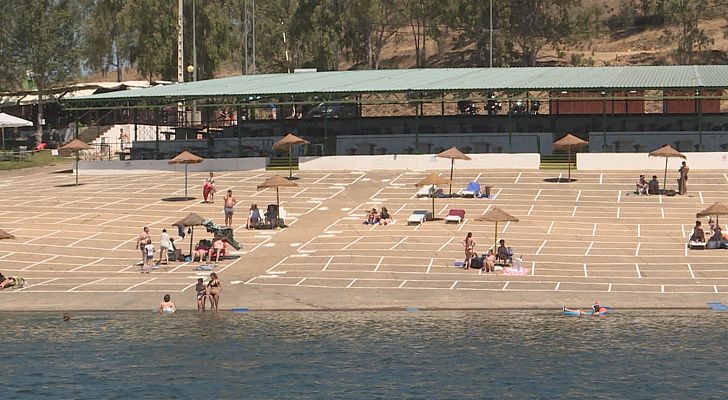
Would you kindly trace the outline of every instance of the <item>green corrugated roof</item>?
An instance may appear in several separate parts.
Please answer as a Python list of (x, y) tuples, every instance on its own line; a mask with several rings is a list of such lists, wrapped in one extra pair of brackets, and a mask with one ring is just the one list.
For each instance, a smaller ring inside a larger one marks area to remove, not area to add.
[(703, 66), (634, 66), (612, 67), (544, 67), (522, 68), (459, 68), (314, 72), (286, 74), (247, 75), (100, 94), (76, 98), (68, 101), (118, 100), (123, 101), (153, 98), (181, 99), (230, 96), (268, 96), (298, 94), (361, 93), (427, 91), (534, 90), (619, 89), (720, 88), (728, 88), (728, 65), (707, 65)]

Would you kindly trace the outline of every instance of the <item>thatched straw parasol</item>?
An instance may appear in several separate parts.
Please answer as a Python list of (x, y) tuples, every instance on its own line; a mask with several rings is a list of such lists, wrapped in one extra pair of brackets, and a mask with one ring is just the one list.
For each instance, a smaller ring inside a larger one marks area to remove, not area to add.
[(498, 222), (509, 222), (507, 221), (518, 222), (519, 219), (509, 214), (503, 210), (499, 208), (494, 206), (483, 215), (479, 217), (475, 218), (475, 221), (482, 222), (495, 222), (494, 249), (497, 248), (498, 236), (497, 238), (498, 226)]
[(267, 180), (263, 183), (257, 186), (257, 190), (269, 188), (276, 188), (276, 204), (280, 210), (279, 191), (279, 187), (298, 187), (299, 185), (294, 182), (284, 178), (279, 175), (275, 175)]
[(200, 163), (205, 160), (205, 159), (185, 150), (167, 162), (170, 164), (184, 164), (185, 174), (185, 195), (184, 197), (187, 201), (188, 173), (188, 169), (187, 164), (193, 164)]
[(0, 240), (15, 239), (15, 236), (1, 229), (0, 230)]
[(288, 153), (289, 157), (289, 179), (293, 178), (292, 177), (292, 149), (293, 145), (310, 144), (310, 142), (304, 139), (294, 135), (291, 133), (289, 133), (281, 139), (274, 143), (272, 146), (273, 149), (283, 149), (287, 148)]
[(701, 219), (702, 217), (716, 215), (716, 224), (718, 224), (718, 217), (721, 215), (728, 215), (728, 206), (720, 202), (716, 202), (709, 207), (697, 213), (696, 216)]
[(192, 228), (190, 236), (190, 255), (192, 254), (192, 250), (194, 231), (194, 227), (202, 225), (204, 219), (195, 213), (191, 213), (187, 216), (171, 225), (183, 228), (188, 227)]
[(572, 148), (581, 146), (588, 145), (588, 141), (583, 140), (579, 138), (574, 135), (569, 133), (560, 139), (553, 143), (553, 147), (562, 149), (565, 148), (568, 150), (568, 178), (569, 182), (571, 181), (570, 177), (570, 173), (571, 159)]
[(450, 182), (446, 179), (441, 177), (435, 173), (431, 173), (423, 179), (415, 184), (417, 187), (432, 185), (432, 188), (430, 192), (430, 196), (432, 199), (432, 212), (433, 218), (435, 214), (434, 211), (435, 187), (438, 185), (444, 185)]
[(89, 149), (93, 147), (78, 139), (75, 139), (70, 142), (64, 145), (59, 149), (64, 150), (70, 150), (74, 152), (76, 157), (76, 175), (75, 184), (78, 185), (78, 173), (79, 155), (79, 151)]
[(652, 151), (647, 155), (654, 157), (665, 157), (665, 168), (663, 184), (663, 193), (666, 188), (667, 184), (667, 180), (666, 179), (668, 162), (669, 158), (681, 158), (686, 159), (686, 156), (675, 150), (671, 145), (667, 144), (662, 147)]
[(454, 163), (455, 159), (464, 160), (471, 160), (471, 158), (465, 154), (460, 151), (457, 147), (451, 147), (451, 148), (437, 154), (437, 157), (451, 159), (450, 185), (449, 190), (452, 196), (452, 183), (453, 177)]

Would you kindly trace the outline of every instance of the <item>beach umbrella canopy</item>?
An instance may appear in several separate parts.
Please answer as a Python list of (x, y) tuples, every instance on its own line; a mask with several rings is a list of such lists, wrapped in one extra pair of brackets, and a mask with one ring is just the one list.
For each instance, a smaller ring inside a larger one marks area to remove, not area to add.
[(310, 142), (291, 133), (289, 133), (273, 144), (272, 147), (274, 149), (287, 149), (289, 157), (289, 179), (292, 178), (292, 149), (293, 145), (310, 144)]
[(93, 147), (78, 139), (73, 139), (73, 140), (59, 148), (62, 150), (69, 150), (74, 152), (76, 156), (76, 175), (75, 182), (78, 186), (78, 175), (79, 153), (80, 151), (92, 148)]
[(190, 236), (190, 255), (192, 252), (192, 248), (194, 232), (194, 227), (199, 226), (203, 224), (204, 219), (195, 213), (190, 213), (189, 215), (171, 225), (178, 227), (180, 232), (184, 232), (183, 231), (185, 227), (191, 227)]
[(715, 215), (716, 217), (716, 225), (718, 222), (718, 217), (721, 215), (728, 215), (728, 206), (720, 202), (716, 202), (707, 208), (697, 213), (696, 216), (699, 218)]
[(675, 149), (671, 145), (667, 144), (659, 148), (650, 152), (647, 156), (658, 157), (665, 157), (665, 165), (663, 185), (663, 192), (667, 184), (667, 180), (666, 179), (668, 163), (669, 158), (679, 158), (686, 159), (686, 156), (682, 154)]
[(5, 149), (5, 128), (29, 127), (33, 126), (33, 122), (24, 119), (5, 113), (0, 113), (0, 127), (2, 130), (2, 149)]
[(15, 239), (15, 237), (11, 234), (1, 229), (0, 230), (0, 240)]
[(205, 159), (190, 152), (185, 150), (173, 158), (168, 161), (169, 164), (184, 164), (185, 174), (185, 201), (188, 197), (187, 195), (188, 179), (188, 164), (193, 164), (200, 163), (205, 160)]
[(275, 175), (256, 187), (260, 190), (268, 188), (276, 188), (276, 203), (279, 209), (280, 208), (279, 193), (279, 187), (298, 187), (299, 185), (294, 182), (282, 177), (279, 175)]
[(461, 160), (471, 160), (471, 158), (465, 154), (460, 151), (457, 147), (451, 147), (451, 148), (437, 154), (437, 157), (443, 158), (447, 158), (451, 160), (450, 183), (450, 195), (452, 195), (452, 185), (454, 166), (454, 162), (456, 159)]
[(519, 219), (511, 215), (505, 211), (498, 207), (494, 206), (481, 216), (475, 218), (475, 221), (482, 222), (495, 222), (494, 249), (497, 248), (497, 244), (498, 240), (497, 236), (498, 228), (498, 222), (518, 222)]
[(564, 136), (560, 139), (553, 143), (554, 148), (563, 149), (567, 149), (568, 153), (568, 179), (570, 182), (570, 174), (571, 158), (572, 148), (588, 145), (588, 141), (583, 140), (574, 135), (569, 133)]
[(441, 177), (435, 173), (431, 173), (423, 179), (415, 184), (415, 185), (419, 187), (432, 185), (431, 193), (430, 193), (432, 200), (432, 210), (433, 218), (435, 214), (434, 211), (435, 187), (437, 186), (446, 184), (450, 182), (446, 179)]

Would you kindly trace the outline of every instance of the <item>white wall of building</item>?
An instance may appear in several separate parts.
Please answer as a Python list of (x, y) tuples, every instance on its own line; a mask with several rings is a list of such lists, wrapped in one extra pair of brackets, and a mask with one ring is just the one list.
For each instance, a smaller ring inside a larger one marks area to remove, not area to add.
[[(633, 170), (637, 172), (645, 170), (663, 170), (665, 167), (665, 158), (659, 157), (649, 157), (647, 153), (577, 153), (577, 169), (582, 170)], [(681, 165), (682, 161), (686, 161), (691, 170), (701, 169), (705, 170), (728, 169), (728, 152), (685, 152), (686, 160), (679, 158), (672, 158), (668, 159), (668, 170), (677, 170)]]
[[(299, 157), (299, 170), (305, 171), (310, 170), (403, 170), (449, 170), (451, 166), (451, 160), (437, 157), (433, 154), (421, 155), (397, 154), (399, 155), (380, 155), (305, 157)], [(540, 164), (540, 154), (505, 154), (487, 153), (485, 154), (467, 154), (473, 159), (469, 161), (461, 160), (455, 160), (456, 167), (463, 169), (538, 169)]]
[[(126, 173), (132, 174), (137, 173), (160, 172), (179, 172), (184, 171), (184, 165), (178, 164), (169, 164), (167, 160), (132, 160), (128, 161), (80, 161), (79, 166), (79, 173), (88, 175), (93, 174)], [(252, 157), (248, 158), (231, 158), (207, 159), (200, 163), (188, 165), (188, 172), (207, 172), (230, 171), (256, 171), (265, 170), (267, 161), (266, 157)]]

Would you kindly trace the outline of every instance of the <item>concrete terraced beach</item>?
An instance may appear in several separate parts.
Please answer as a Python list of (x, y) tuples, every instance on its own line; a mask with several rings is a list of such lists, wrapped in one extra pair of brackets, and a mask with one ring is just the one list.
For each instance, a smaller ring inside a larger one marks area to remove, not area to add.
[[(685, 245), (698, 211), (728, 198), (728, 176), (721, 171), (694, 171), (690, 175), (688, 196), (637, 196), (632, 193), (639, 172), (662, 177), (662, 171), (606, 172), (572, 171), (573, 183), (548, 182), (567, 175), (562, 171), (455, 170), (454, 191), (462, 190), (472, 179), (493, 186), (493, 199), (435, 199), (435, 217), (443, 218), (452, 207), (466, 210), (465, 221), (458, 225), (439, 220), (408, 226), (405, 219), (416, 209), (432, 209), (431, 199), (415, 198), (416, 184), (428, 171), (346, 171), (298, 172), (297, 188), (280, 188), (281, 201), (288, 214), (288, 228), (280, 230), (245, 230), (244, 225), (249, 205), (254, 202), (262, 208), (275, 201), (275, 189), (255, 190), (273, 172), (216, 172), (218, 195), (215, 204), (201, 204), (201, 185), (207, 173), (190, 173), (190, 194), (197, 199), (186, 201), (164, 201), (184, 194), (183, 173), (80, 175), (80, 186), (70, 186), (74, 177), (51, 167), (4, 173), (0, 177), (0, 228), (13, 233), (17, 239), (0, 241), (0, 273), (25, 277), (27, 285), (21, 289), (0, 291), (0, 310), (153, 310), (166, 292), (183, 309), (196, 309), (194, 287), (197, 277), (209, 274), (193, 270), (198, 263), (172, 262), (147, 275), (138, 273), (139, 252), (133, 246), (143, 226), (149, 226), (156, 247), (162, 227), (176, 235), (172, 223), (193, 212), (222, 224), (222, 193), (232, 187), (239, 202), (235, 214), (235, 236), (244, 248), (215, 267), (223, 282), (220, 309), (244, 307), (253, 310), (396, 309), (533, 308), (556, 309), (562, 305), (587, 306), (595, 300), (617, 308), (706, 308), (706, 301), (728, 301), (728, 250), (687, 250)], [(489, 274), (452, 266), (464, 256), (461, 241), (467, 232), (473, 232), (477, 253), (485, 252), (493, 242), (494, 224), (473, 221), (494, 205), (519, 218), (520, 222), (499, 224), (499, 235), (523, 258), (528, 276)], [(388, 226), (363, 226), (365, 212), (373, 206), (387, 206), (396, 222)], [(675, 187), (676, 172), (670, 170), (668, 188)], [(187, 252), (189, 239), (176, 242)], [(204, 229), (196, 229), (195, 241), (203, 237)]]

